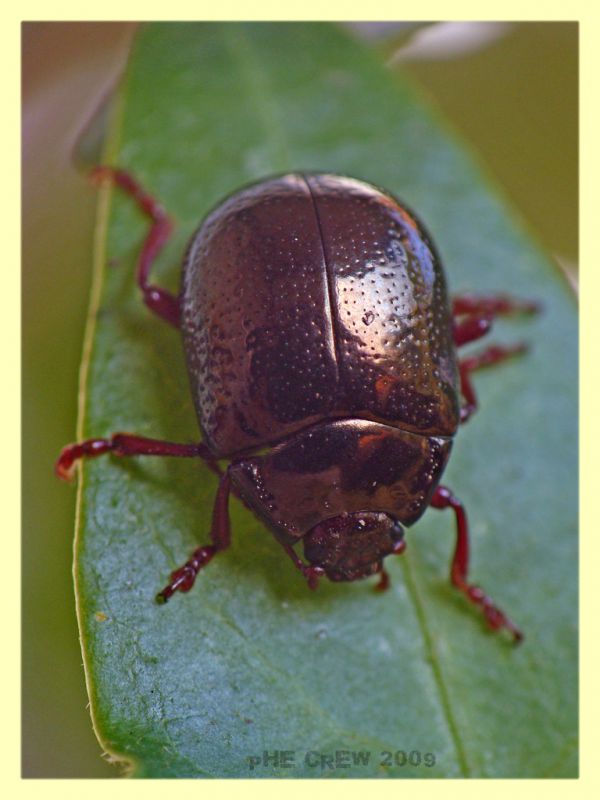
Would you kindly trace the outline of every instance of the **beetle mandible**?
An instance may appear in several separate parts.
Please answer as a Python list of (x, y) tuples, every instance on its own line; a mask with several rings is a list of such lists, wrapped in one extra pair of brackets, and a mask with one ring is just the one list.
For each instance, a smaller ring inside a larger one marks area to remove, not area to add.
[[(382, 559), (405, 550), (404, 529), (419, 520), (427, 507), (454, 510), (457, 537), (450, 580), (471, 602), (480, 607), (491, 629), (507, 629), (517, 643), (522, 631), (468, 578), (469, 542), (466, 510), (453, 493), (439, 484), (457, 428), (477, 409), (470, 373), (523, 351), (525, 346), (493, 347), (458, 361), (455, 348), (486, 335), (496, 315), (536, 311), (536, 304), (499, 296), (460, 296), (449, 302), (441, 262), (432, 240), (417, 217), (390, 194), (364, 182), (331, 174), (299, 173), (273, 177), (235, 192), (210, 213), (192, 238), (185, 257), (179, 297), (148, 282), (151, 265), (171, 232), (171, 221), (159, 203), (125, 170), (102, 166), (91, 173), (96, 180), (111, 180), (133, 197), (152, 223), (139, 257), (136, 279), (148, 308), (181, 331), (194, 403), (203, 437), (201, 444), (178, 444), (124, 433), (65, 446), (55, 466), (59, 477), (71, 478), (76, 460), (101, 454), (200, 457), (219, 477), (209, 543), (197, 548), (156, 598), (165, 603), (176, 591), (189, 592), (199, 571), (230, 542), (228, 501), (231, 490), (263, 521), (313, 589), (323, 575), (333, 581), (351, 581), (378, 573), (380, 590), (390, 582)], [(293, 547), (302, 542), (305, 561)], [(218, 461), (230, 461), (223, 471)]]

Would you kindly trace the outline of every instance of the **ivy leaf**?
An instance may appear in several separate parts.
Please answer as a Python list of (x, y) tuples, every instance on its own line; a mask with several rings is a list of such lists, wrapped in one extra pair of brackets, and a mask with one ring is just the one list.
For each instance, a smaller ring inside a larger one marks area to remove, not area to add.
[[(175, 292), (185, 244), (205, 213), (228, 193), (253, 180), (285, 170), (319, 170), (351, 175), (386, 187), (419, 212), (439, 245), (452, 291), (505, 292), (544, 303), (541, 317), (498, 323), (493, 339), (504, 342), (529, 341), (529, 353), (475, 377), (481, 410), (459, 434), (444, 481), (466, 503), (472, 527), (472, 575), (524, 629), (527, 641), (518, 649), (487, 629), (478, 615), (450, 585), (447, 576), (454, 535), (453, 515), (430, 510), (409, 533), (407, 553), (388, 565), (393, 585), (386, 594), (374, 593), (372, 581), (323, 585), (313, 593), (261, 523), (236, 500), (232, 500), (233, 546), (204, 569), (193, 590), (160, 608), (153, 597), (196, 545), (207, 540), (216, 481), (202, 463), (183, 459), (99, 459), (85, 464), (79, 490), (75, 571), (80, 627), (94, 725), (105, 750), (139, 777), (567, 777), (577, 775), (576, 410), (576, 308), (558, 273), (485, 180), (464, 147), (453, 139), (402, 75), (391, 75), (375, 56), (334, 25), (296, 24), (159, 24), (142, 27), (135, 42), (107, 148), (107, 159), (130, 171), (162, 201), (178, 226), (152, 277)], [(179, 442), (199, 439), (179, 336), (144, 309), (132, 273), (146, 224), (130, 200), (107, 188), (100, 196), (95, 279), (82, 374), (82, 438), (126, 431)]]

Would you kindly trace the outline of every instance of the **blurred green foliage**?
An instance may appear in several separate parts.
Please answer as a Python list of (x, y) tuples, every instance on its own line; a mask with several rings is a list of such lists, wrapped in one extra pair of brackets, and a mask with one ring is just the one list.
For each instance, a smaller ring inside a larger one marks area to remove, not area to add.
[(410, 59), (403, 66), (429, 94), (431, 100), (472, 146), (480, 160), (503, 188), (513, 205), (528, 222), (549, 253), (556, 254), (566, 262), (572, 275), (577, 275), (578, 249), (578, 41), (579, 27), (577, 22), (513, 24), (507, 33), (485, 47), (457, 58), (437, 60)]

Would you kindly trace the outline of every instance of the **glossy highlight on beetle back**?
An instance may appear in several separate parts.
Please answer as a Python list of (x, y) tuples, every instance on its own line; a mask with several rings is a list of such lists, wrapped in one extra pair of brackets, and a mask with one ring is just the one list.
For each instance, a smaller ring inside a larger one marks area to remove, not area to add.
[(200, 425), (211, 447), (222, 455), (260, 446), (301, 426), (326, 417), (332, 407), (332, 390), (338, 383), (326, 274), (319, 231), (308, 186), (301, 176), (287, 176), (250, 188), (231, 197), (209, 216), (192, 241), (184, 267), (182, 301), (182, 330)]
[(264, 454), (248, 457), (230, 467), (231, 476), (244, 498), (258, 515), (263, 517), (280, 541), (291, 544), (301, 538), (317, 525), (327, 519), (351, 513), (372, 510), (385, 513), (404, 525), (412, 525), (424, 512), (450, 455), (452, 440), (445, 437), (423, 436), (374, 422), (358, 420), (339, 420), (314, 426), (291, 437)]
[[(490, 346), (457, 362), (454, 349), (486, 335), (496, 314), (533, 313), (538, 305), (502, 296), (459, 296), (449, 309), (442, 267), (431, 240), (418, 220), (392, 196), (356, 179), (322, 174), (291, 174), (265, 180), (233, 194), (211, 213), (192, 239), (184, 261), (182, 291), (178, 297), (150, 282), (150, 269), (172, 226), (165, 210), (128, 172), (118, 168), (98, 167), (93, 176), (113, 181), (134, 199), (151, 224), (137, 262), (136, 279), (147, 307), (183, 334), (193, 397), (206, 442), (178, 443), (126, 433), (84, 440), (64, 447), (55, 466), (58, 476), (69, 479), (76, 461), (110, 453), (117, 456), (199, 457), (220, 478), (211, 517), (210, 542), (196, 548), (156, 598), (163, 604), (177, 592), (189, 592), (199, 572), (230, 544), (229, 497), (234, 492), (266, 525), (313, 590), (323, 576), (338, 583), (379, 574), (379, 591), (390, 585), (383, 559), (406, 550), (403, 527), (413, 525), (428, 507), (453, 510), (456, 523), (456, 545), (450, 572), (451, 582), (482, 612), (492, 630), (507, 629), (516, 643), (523, 640), (523, 633), (480, 588), (468, 581), (469, 531), (464, 504), (446, 487), (439, 485), (458, 422), (466, 422), (478, 406), (470, 374), (523, 352), (524, 345)], [(224, 470), (218, 461), (226, 456), (231, 461)], [(294, 548), (302, 543), (305, 561)]]
[(182, 328), (198, 418), (208, 444), (221, 457), (262, 447), (325, 419), (351, 417), (386, 423), (419, 433), (452, 436), (458, 423), (458, 384), (445, 283), (439, 259), (423, 227), (392, 197), (360, 181), (331, 175), (289, 174), (249, 187), (233, 195), (211, 213), (191, 241), (184, 267), (182, 295)]
[(458, 424), (458, 384), (445, 281), (439, 258), (422, 226), (397, 200), (369, 185), (353, 179), (326, 175), (315, 175), (307, 178), (315, 201), (330, 282), (338, 363), (340, 370), (341, 405), (353, 416), (364, 417), (420, 433), (452, 436)]

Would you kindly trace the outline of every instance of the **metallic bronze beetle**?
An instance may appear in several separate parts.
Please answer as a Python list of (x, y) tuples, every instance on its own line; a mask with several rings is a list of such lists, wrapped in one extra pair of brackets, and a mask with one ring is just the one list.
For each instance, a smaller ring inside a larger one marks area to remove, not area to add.
[[(451, 581), (482, 610), (492, 629), (507, 628), (518, 642), (522, 632), (479, 588), (468, 583), (468, 528), (463, 504), (438, 483), (449, 457), (454, 433), (477, 407), (469, 373), (522, 351), (524, 347), (493, 347), (457, 363), (456, 347), (485, 335), (495, 314), (535, 311), (535, 305), (498, 297), (459, 297), (449, 304), (443, 270), (432, 240), (416, 217), (389, 194), (356, 179), (326, 174), (288, 174), (257, 183), (230, 196), (209, 215), (192, 238), (184, 261), (181, 294), (177, 298), (148, 282), (151, 264), (170, 232), (170, 221), (162, 209), (127, 172), (100, 166), (95, 172), (96, 179), (110, 179), (134, 197), (153, 222), (140, 256), (137, 279), (147, 305), (182, 332), (193, 397), (204, 441), (199, 444), (175, 444), (122, 433), (65, 447), (56, 465), (59, 476), (70, 477), (76, 459), (112, 452), (118, 455), (199, 456), (220, 476), (209, 543), (197, 549), (157, 598), (164, 602), (176, 591), (190, 591), (199, 570), (230, 543), (228, 499), (231, 488), (260, 517), (314, 589), (320, 576), (344, 582), (380, 573), (379, 589), (389, 584), (382, 559), (405, 550), (403, 528), (417, 521), (428, 506), (455, 510), (458, 542), (451, 569)], [(305, 562), (293, 548), (302, 542)], [(222, 458), (230, 462), (224, 472), (217, 462)]]

